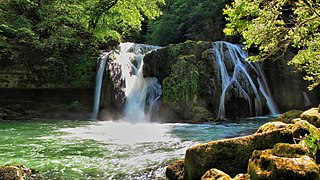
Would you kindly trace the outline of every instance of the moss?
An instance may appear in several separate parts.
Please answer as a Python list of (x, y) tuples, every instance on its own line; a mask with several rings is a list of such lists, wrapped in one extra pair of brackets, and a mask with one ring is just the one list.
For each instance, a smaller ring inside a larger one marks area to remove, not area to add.
[(275, 145), (273, 149), (273, 154), (279, 157), (293, 158), (297, 158), (302, 156), (303, 155), (308, 155), (308, 149), (299, 144), (293, 144), (283, 143), (279, 143)]
[(320, 116), (319, 109), (317, 108), (313, 108), (311, 109), (310, 109), (306, 111), (301, 114), (301, 119), (304, 120), (308, 121), (310, 123), (319, 128), (320, 126)]
[(292, 120), (296, 118), (297, 118), (301, 117), (299, 116), (304, 112), (300, 110), (291, 110), (282, 114), (278, 117), (274, 119), (271, 120), (271, 122), (279, 121), (285, 123), (292, 123)]
[(270, 132), (272, 131), (286, 128), (287, 125), (285, 123), (281, 122), (270, 122), (265, 124), (261, 126), (260, 126), (256, 132), (257, 133), (263, 133)]
[(251, 179), (311, 179), (319, 179), (319, 170), (318, 166), (313, 159), (306, 155), (302, 155), (298, 147), (289, 145), (280, 144), (275, 147), (277, 148), (281, 147), (285, 152), (292, 153), (296, 152), (299, 153), (295, 155), (291, 154), (289, 156), (291, 157), (281, 157), (277, 156), (274, 152), (278, 150), (273, 149), (269, 149), (260, 151), (254, 151), (252, 156), (249, 161), (248, 170), (248, 174), (250, 174)]
[(176, 161), (175, 161), (168, 166), (167, 165), (166, 172), (166, 177), (170, 180), (182, 180), (184, 176), (184, 159), (180, 159)]
[(200, 144), (192, 147), (187, 150), (185, 158), (185, 179), (200, 179), (203, 174), (207, 171), (212, 168), (216, 168), (223, 171), (231, 176), (234, 176), (239, 173), (244, 173), (247, 171), (248, 161), (251, 156), (253, 151), (257, 149), (263, 149), (272, 148), (276, 143), (283, 142), (293, 143), (292, 135), (290, 131), (284, 130), (276, 130), (266, 133), (260, 133), (248, 136), (236, 138), (217, 141), (212, 142), (204, 144)]

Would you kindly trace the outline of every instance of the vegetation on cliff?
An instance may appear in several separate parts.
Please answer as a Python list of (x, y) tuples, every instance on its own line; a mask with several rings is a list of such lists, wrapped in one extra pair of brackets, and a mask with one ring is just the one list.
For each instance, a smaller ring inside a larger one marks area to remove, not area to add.
[(293, 64), (301, 70), (305, 70), (306, 74), (305, 79), (313, 83), (308, 87), (312, 89), (320, 84), (320, 31), (319, 33), (320, 23), (319, 19), (320, 17), (320, 1), (318, 0), (311, 1), (307, 0), (292, 1), (288, 0), (274, 0), (270, 1), (262, 0), (254, 0), (249, 2), (244, 0), (236, 0), (223, 11), (228, 16), (227, 19), (229, 22), (224, 32), (228, 35), (242, 35), (243, 39), (243, 43), (247, 45), (247, 49), (254, 48), (258, 48), (259, 56), (251, 56), (251, 60), (263, 60), (272, 57), (285, 54), (290, 48), (297, 50), (296, 54), (289, 64)]

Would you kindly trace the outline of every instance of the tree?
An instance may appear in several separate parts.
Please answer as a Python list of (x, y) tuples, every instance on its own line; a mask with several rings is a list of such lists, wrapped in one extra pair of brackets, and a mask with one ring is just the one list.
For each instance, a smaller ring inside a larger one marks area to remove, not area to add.
[(151, 44), (164, 45), (182, 42), (188, 39), (193, 40), (221, 40), (224, 36), (222, 29), (224, 28), (225, 22), (223, 15), (222, 10), (226, 3), (230, 2), (230, 0), (167, 0), (166, 5), (161, 8), (163, 11), (163, 15), (158, 18), (150, 23), (151, 30), (150, 39)]
[(249, 60), (264, 60), (272, 56), (285, 53), (290, 47), (299, 51), (289, 63), (297, 66), (300, 70), (304, 70), (306, 73), (305, 79), (311, 81), (310, 90), (320, 84), (320, 4), (320, 0), (242, 0), (236, 0), (229, 6), (227, 6), (224, 12), (227, 16), (228, 23), (224, 31), (228, 35), (242, 35), (244, 44), (246, 44), (246, 49), (254, 48), (258, 48), (259, 52), (259, 55), (250, 57)]

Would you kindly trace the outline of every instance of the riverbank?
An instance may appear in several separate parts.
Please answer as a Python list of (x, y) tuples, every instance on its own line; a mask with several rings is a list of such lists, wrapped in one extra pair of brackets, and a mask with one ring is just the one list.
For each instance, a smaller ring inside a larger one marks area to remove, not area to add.
[(2, 88), (0, 91), (0, 119), (7, 120), (14, 120), (37, 119), (89, 119), (91, 114), (93, 105), (94, 89), (92, 88), (62, 88), (48, 89), (44, 88), (34, 89), (8, 89)]

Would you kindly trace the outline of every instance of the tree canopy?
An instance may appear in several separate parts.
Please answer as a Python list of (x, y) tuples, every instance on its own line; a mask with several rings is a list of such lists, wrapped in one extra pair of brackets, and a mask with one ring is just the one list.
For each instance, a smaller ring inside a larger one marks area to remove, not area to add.
[(225, 37), (222, 30), (225, 25), (225, 21), (223, 15), (223, 9), (226, 3), (231, 2), (231, 0), (167, 0), (166, 5), (161, 8), (163, 14), (158, 18), (156, 20), (149, 23), (151, 31), (150, 35), (149, 40), (152, 44), (161, 45), (167, 45), (167, 44), (183, 42), (187, 40), (220, 40)]
[(247, 48), (258, 48), (259, 52), (259, 55), (250, 57), (251, 60), (265, 60), (272, 56), (277, 56), (283, 54), (290, 48), (298, 49), (297, 53), (289, 63), (297, 66), (300, 70), (304, 70), (306, 73), (305, 79), (310, 81), (313, 83), (308, 87), (312, 89), (320, 84), (320, 4), (320, 0), (242, 0), (236, 0), (229, 6), (227, 6), (224, 12), (227, 16), (228, 23), (224, 31), (228, 35), (241, 35)]
[(80, 87), (89, 86), (93, 81), (95, 67), (98, 48), (102, 44), (106, 44), (102, 47), (113, 46), (112, 42), (119, 42), (133, 31), (138, 31), (141, 26), (141, 22), (147, 19), (152, 19), (161, 14), (158, 5), (164, 4), (164, 0), (79, 0), (1, 0), (0, 7), (0, 69), (15, 66), (22, 66), (38, 76), (38, 83), (57, 84), (62, 86), (66, 84), (73, 86)]

